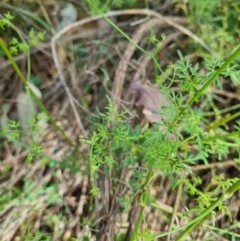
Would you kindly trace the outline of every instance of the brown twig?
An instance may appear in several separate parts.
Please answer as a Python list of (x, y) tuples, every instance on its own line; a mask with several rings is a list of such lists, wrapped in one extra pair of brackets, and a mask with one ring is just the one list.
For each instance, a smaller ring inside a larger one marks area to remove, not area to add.
[[(112, 91), (112, 98), (114, 103), (119, 107), (122, 91), (124, 80), (126, 75), (126, 71), (131, 58), (135, 50), (136, 46), (131, 43), (130, 42), (127, 46), (122, 58), (118, 65), (118, 67), (115, 73), (115, 74)], [(145, 23), (139, 27), (133, 36), (132, 39), (135, 43), (138, 43), (142, 38), (146, 31), (149, 31), (149, 28), (154, 26), (155, 25), (159, 24), (159, 21), (156, 19), (149, 22)]]
[[(129, 10), (113, 11), (106, 14), (105, 13), (105, 17), (109, 17), (121, 15), (126, 15), (137, 14), (151, 16), (179, 30), (183, 33), (191, 37), (211, 53), (214, 54), (212, 50), (208, 47), (206, 43), (196, 35), (194, 34), (188, 29), (177, 23), (169, 17), (165, 17), (160, 14), (148, 9), (127, 9)], [(68, 96), (70, 99), (70, 91), (66, 86), (66, 82), (63, 75), (60, 67), (58, 61), (56, 46), (57, 40), (64, 34), (70, 30), (74, 28), (82, 26), (93, 21), (102, 19), (102, 16), (93, 16), (95, 17), (90, 17), (79, 21), (72, 24), (66, 27), (59, 32), (53, 37), (51, 41), (51, 45), (54, 62), (57, 68), (60, 80), (65, 88)], [(113, 90), (114, 99), (119, 98), (122, 90), (121, 86), (122, 86), (121, 82), (123, 82), (121, 75), (121, 78), (117, 76), (120, 73), (116, 72), (115, 78), (119, 78), (119, 80), (114, 82), (115, 84)], [(71, 101), (71, 105), (74, 111), (75, 116), (78, 122), (79, 128), (83, 131), (84, 129), (81, 123), (80, 116), (77, 117), (76, 109), (74, 105), (73, 101)], [(133, 52), (135, 48), (128, 46), (129, 50)], [(119, 68), (126, 66), (122, 63), (123, 66), (119, 65)], [(180, 21), (184, 19), (178, 18)], [(130, 52), (127, 56), (131, 56)], [(138, 40), (136, 33), (136, 40)], [(149, 27), (149, 22), (148, 25)], [(139, 34), (140, 37), (140, 33)]]
[(240, 169), (235, 161), (231, 160), (227, 160), (227, 161), (220, 162), (207, 164), (202, 165), (198, 165), (191, 167), (191, 170), (194, 171), (200, 171), (209, 169), (218, 168), (222, 168), (230, 166), (232, 166), (236, 167), (239, 171)]

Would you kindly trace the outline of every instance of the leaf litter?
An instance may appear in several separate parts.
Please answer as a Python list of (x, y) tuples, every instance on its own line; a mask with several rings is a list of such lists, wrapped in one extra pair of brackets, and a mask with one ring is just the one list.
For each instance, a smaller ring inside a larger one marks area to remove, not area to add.
[(136, 102), (136, 106), (143, 106), (143, 113), (149, 122), (154, 123), (162, 123), (162, 116), (159, 112), (161, 111), (161, 107), (169, 105), (170, 102), (168, 97), (165, 95), (163, 95), (157, 87), (148, 85), (149, 84), (144, 84), (139, 80), (132, 82), (131, 88), (137, 91), (140, 95), (140, 99)]

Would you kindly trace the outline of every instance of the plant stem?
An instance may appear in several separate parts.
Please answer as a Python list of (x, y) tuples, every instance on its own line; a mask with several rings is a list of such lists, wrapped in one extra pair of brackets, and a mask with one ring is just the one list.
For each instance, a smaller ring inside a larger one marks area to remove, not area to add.
[[(32, 90), (33, 89), (29, 88), (29, 91), (36, 102), (43, 112), (45, 112), (51, 122), (55, 127), (62, 135), (71, 146), (76, 148), (77, 149), (76, 145), (73, 143), (63, 130), (59, 127), (54, 119), (46, 108), (40, 100), (35, 94)], [(1, 37), (0, 40), (0, 45), (11, 63), (15, 71), (25, 86), (26, 84), (27, 86), (27, 81), (23, 74), (16, 63), (10, 52), (6, 46)]]
[(130, 240), (131, 241), (137, 240), (137, 234), (143, 219), (145, 207), (148, 195), (148, 189), (147, 191), (143, 191), (143, 192), (140, 197), (141, 202), (140, 205), (140, 210), (137, 221), (132, 234)]
[(153, 54), (151, 54), (136, 43), (126, 34), (115, 24), (107, 17), (104, 14), (100, 9), (96, 7), (94, 3), (93, 4), (91, 0), (87, 0), (88, 4), (96, 11), (112, 26), (123, 36), (137, 48), (142, 52), (148, 56), (150, 56), (154, 62), (155, 66), (157, 66), (160, 72), (162, 73), (162, 71), (158, 61), (155, 57), (155, 53)]
[(189, 106), (195, 102), (203, 93), (214, 81), (224, 70), (240, 53), (240, 45), (234, 52), (222, 65), (207, 81), (202, 87), (201, 89), (197, 91), (197, 92), (188, 102), (188, 104)]
[(197, 217), (187, 224), (174, 230), (160, 234), (155, 236), (152, 240), (169, 235), (169, 234), (173, 234), (185, 228), (187, 229), (179, 235), (176, 240), (176, 241), (180, 241), (190, 233), (190, 232), (207, 218), (215, 208), (219, 207), (223, 202), (232, 196), (234, 192), (240, 189), (240, 180), (237, 181), (237, 182), (233, 184), (233, 186), (227, 189), (225, 193), (221, 196), (209, 207), (204, 211)]
[(148, 198), (149, 194), (149, 190), (150, 184), (154, 176), (152, 171), (149, 171), (144, 185), (142, 186), (141, 191), (142, 192), (140, 196), (140, 209), (136, 224), (134, 228), (133, 232), (131, 236), (130, 241), (133, 241), (137, 239), (138, 230), (140, 229), (140, 226), (142, 222), (144, 216), (144, 212), (145, 208)]
[(26, 84), (27, 82), (24, 76), (17, 65), (10, 52), (3, 41), (1, 37), (0, 40), (0, 45), (2, 48), (4, 52), (8, 58), (12, 65), (15, 71), (23, 83)]
[(220, 120), (215, 121), (211, 126), (207, 128), (207, 132), (208, 131), (212, 129), (214, 129), (222, 125), (224, 125), (228, 122), (234, 119), (235, 119), (240, 116), (240, 111), (237, 111), (239, 112), (232, 114), (234, 115), (227, 116), (224, 118)]
[[(179, 112), (179, 116), (177, 118), (172, 125), (177, 124), (181, 117), (189, 106), (191, 106), (203, 93), (214, 81), (224, 70), (240, 53), (240, 45), (234, 52), (222, 65), (206, 82), (196, 93), (187, 103), (188, 107), (187, 107), (181, 108)], [(240, 111), (239, 114), (235, 114), (233, 118), (235, 118), (239, 116), (240, 115)], [(226, 120), (225, 124), (227, 122)], [(216, 125), (219, 126), (219, 125), (220, 124)], [(220, 125), (222, 124), (221, 122)]]

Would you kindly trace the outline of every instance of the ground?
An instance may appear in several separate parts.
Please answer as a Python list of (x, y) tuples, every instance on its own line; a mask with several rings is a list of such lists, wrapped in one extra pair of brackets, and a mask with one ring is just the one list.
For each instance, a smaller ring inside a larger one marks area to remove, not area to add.
[[(240, 174), (239, 161), (239, 147), (240, 139), (238, 121), (240, 75), (238, 71), (239, 57), (211, 82), (211, 77), (227, 60), (238, 46), (240, 26), (236, 17), (237, 11), (240, 7), (237, 0), (206, 5), (203, 1), (178, 1), (140, 1), (136, 5), (117, 8), (113, 3), (105, 15), (108, 20), (95, 11), (104, 11), (98, 5), (96, 10), (87, 2), (66, 4), (66, 2), (25, 1), (21, 6), (13, 1), (0, 3), (0, 14), (11, 13), (14, 17), (12, 26), (5, 27), (1, 38), (9, 50), (12, 39), (21, 36), (29, 44), (33, 39), (29, 33), (31, 28), (45, 33), (44, 40), (39, 39), (30, 49), (30, 58), (20, 50), (14, 57), (21, 73), (27, 78), (29, 69), (31, 81), (41, 93), (44, 111), (31, 96), (31, 106), (23, 81), (2, 49), (0, 53), (0, 103), (1, 125), (0, 154), (0, 240), (136, 240), (133, 235), (139, 219), (138, 240), (207, 240), (240, 240), (240, 218), (239, 187), (231, 191), (238, 183)], [(195, 222), (199, 224), (182, 239), (181, 235), (190, 222), (218, 201), (219, 205), (214, 207), (208, 216)], [(31, 127), (26, 119), (43, 112), (48, 115), (43, 127), (40, 131), (33, 128), (38, 120)], [(76, 10), (76, 18), (64, 25), (65, 10), (73, 7), (72, 18)], [(23, 123), (20, 129), (12, 127), (6, 131), (6, 119)], [(168, 106), (162, 116), (153, 112), (160, 105)], [(152, 142), (153, 133), (166, 133)], [(225, 202), (221, 201), (222, 193), (230, 194)], [(165, 167), (159, 167), (158, 159), (166, 159), (168, 163), (160, 162)], [(164, 128), (156, 127), (153, 122), (164, 123)], [(155, 236), (172, 230), (171, 234), (160, 237)], [(167, 125), (173, 120), (178, 120), (178, 125)], [(99, 139), (93, 142), (94, 131)], [(20, 138), (11, 138), (14, 134), (19, 134)], [(122, 138), (118, 143), (116, 132)], [(128, 111), (124, 116), (119, 116), (123, 111)], [(223, 212), (225, 205), (229, 211)], [(179, 105), (181, 97), (184, 104)], [(204, 90), (205, 82), (209, 84)]]

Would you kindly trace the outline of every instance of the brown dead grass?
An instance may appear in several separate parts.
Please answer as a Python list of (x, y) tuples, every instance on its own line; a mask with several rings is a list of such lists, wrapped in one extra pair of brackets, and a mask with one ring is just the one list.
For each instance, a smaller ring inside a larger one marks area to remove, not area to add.
[[(74, 142), (78, 144), (78, 151), (74, 152), (67, 144), (61, 135), (49, 124), (42, 136), (45, 154), (56, 160), (60, 164), (53, 168), (44, 164), (38, 159), (27, 165), (25, 161), (26, 152), (24, 148), (13, 145), (2, 139), (3, 147), (0, 156), (1, 162), (0, 171), (0, 195), (16, 195), (15, 190), (23, 190), (24, 180), (32, 180), (33, 186), (18, 195), (23, 197), (23, 202), (9, 199), (9, 203), (0, 212), (0, 239), (4, 241), (19, 240), (29, 231), (34, 233), (38, 231), (51, 233), (53, 240), (71, 240), (71, 237), (77, 237), (80, 241), (87, 232), (90, 238), (96, 236), (96, 240), (113, 240), (116, 234), (127, 232), (128, 238), (136, 220), (136, 216), (139, 211), (139, 196), (135, 198), (130, 214), (121, 213), (115, 197), (111, 192), (109, 181), (105, 175), (100, 174), (99, 184), (101, 191), (97, 201), (98, 205), (93, 212), (89, 213), (90, 193), (90, 186), (87, 167), (87, 146), (78, 143), (79, 137), (88, 135), (91, 127), (87, 119), (93, 117), (97, 107), (103, 112), (106, 105), (105, 94), (110, 95), (119, 108), (132, 110), (131, 120), (126, 120), (136, 124), (141, 122), (140, 113), (134, 108), (135, 96), (128, 87), (134, 79), (153, 80), (153, 64), (150, 57), (144, 55), (112, 28), (106, 25), (101, 28), (101, 17), (96, 20), (89, 18), (88, 25), (76, 24), (77, 27), (70, 26), (64, 35), (56, 39), (55, 45), (56, 57), (52, 58), (50, 39), (50, 33), (47, 33), (46, 43), (42, 43), (38, 48), (34, 48), (31, 55), (32, 73), (41, 79), (40, 89), (43, 94), (43, 102), (61, 127)], [(153, 52), (154, 45), (149, 45), (146, 41), (150, 28), (156, 32), (156, 36), (160, 38), (162, 33), (166, 33), (167, 37), (158, 56), (161, 67), (175, 62), (176, 58), (173, 53), (178, 49), (187, 50), (191, 37), (186, 38), (183, 28), (191, 33), (185, 24), (185, 19), (175, 17), (174, 6), (171, 11), (172, 17), (165, 17), (163, 22), (156, 18), (144, 20), (141, 24), (136, 22), (146, 17), (133, 13), (126, 17), (123, 10), (116, 22), (138, 45)], [(151, 193), (156, 199), (160, 206), (169, 212), (147, 207), (145, 212), (146, 216), (146, 222), (151, 230), (156, 233), (168, 230), (172, 211), (176, 202), (177, 190), (172, 190), (172, 185), (167, 177), (159, 175), (153, 183)], [(6, 59), (1, 56), (0, 104), (9, 102), (13, 105), (9, 116), (16, 116), (15, 100), (20, 81)], [(193, 176), (201, 175), (206, 182), (216, 173), (225, 173), (226, 177), (239, 176), (239, 168), (230, 160), (219, 165), (199, 166), (193, 167)], [(40, 190), (44, 186), (49, 186), (53, 184), (58, 186), (57, 192), (63, 203), (49, 204), (50, 194), (39, 191), (36, 198), (24, 203), (24, 196), (28, 197), (33, 191)], [(215, 236), (217, 240), (227, 240), (215, 232), (202, 227), (192, 233), (193, 240), (206, 240), (210, 233)], [(132, 174), (132, 169), (124, 168), (119, 181), (118, 192), (126, 196), (130, 191), (125, 182)], [(234, 195), (229, 201), (228, 205), (234, 219), (239, 219), (239, 199)], [(178, 211), (180, 213), (194, 205), (194, 200), (189, 200), (185, 194), (180, 197)], [(230, 224), (230, 220), (217, 211), (217, 227), (225, 227)], [(26, 61), (25, 56), (20, 55), (15, 58), (22, 71), (25, 72)], [(53, 5), (42, 2), (44, 8), (49, 15)], [(237, 97), (234, 93), (226, 91), (225, 97), (231, 100)], [(175, 217), (174, 224), (183, 225), (181, 217)], [(96, 220), (92, 229), (85, 223), (90, 220)], [(76, 171), (70, 172), (71, 161), (73, 161)], [(75, 154), (67, 159), (66, 154), (71, 152)], [(159, 8), (159, 12), (166, 13), (166, 9)], [(174, 28), (170, 21), (181, 28)], [(4, 37), (7, 43), (9, 34)]]

